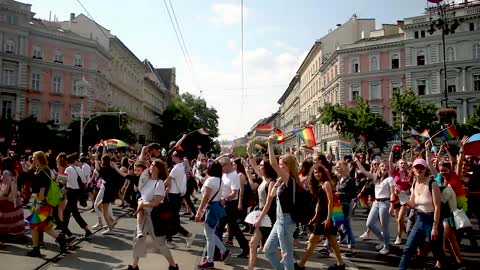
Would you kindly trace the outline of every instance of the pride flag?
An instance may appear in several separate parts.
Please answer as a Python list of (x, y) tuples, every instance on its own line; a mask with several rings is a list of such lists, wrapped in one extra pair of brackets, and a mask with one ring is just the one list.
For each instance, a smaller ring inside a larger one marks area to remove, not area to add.
[(304, 144), (308, 147), (312, 147), (316, 146), (315, 136), (313, 130), (312, 126), (306, 126), (306, 127), (294, 131), (296, 135), (297, 135), (303, 140)]
[(255, 135), (261, 137), (268, 137), (270, 134), (272, 130), (272, 127), (269, 125), (260, 125), (255, 128)]
[(58, 182), (59, 181), (68, 182), (68, 176), (66, 174), (60, 173), (59, 173), (57, 177)]
[(334, 193), (334, 202), (332, 212), (332, 217), (333, 225), (336, 227), (338, 227), (344, 223), (345, 219), (341, 203), (340, 203), (338, 195), (335, 195)]
[(430, 138), (430, 137), (429, 133), (427, 129), (425, 129), (421, 134), (420, 132), (420, 136), (426, 138)]
[(352, 147), (352, 141), (348, 139), (344, 138), (343, 138), (339, 140), (339, 143), (343, 146), (348, 147)]
[(455, 128), (454, 126), (449, 126), (441, 131), (441, 135), (446, 139), (444, 140), (451, 140), (457, 137), (458, 137), (458, 132)]
[(357, 207), (362, 208), (366, 208), (367, 206), (367, 201), (365, 197), (361, 196), (362, 197), (356, 198), (356, 201)]
[(286, 137), (283, 133), (279, 128), (276, 128), (275, 130), (276, 138), (276, 142), (277, 144), (281, 144), (281, 143), (285, 142), (286, 138)]
[(197, 130), (201, 135), (205, 135), (208, 136), (209, 135), (208, 131), (204, 128), (201, 128)]

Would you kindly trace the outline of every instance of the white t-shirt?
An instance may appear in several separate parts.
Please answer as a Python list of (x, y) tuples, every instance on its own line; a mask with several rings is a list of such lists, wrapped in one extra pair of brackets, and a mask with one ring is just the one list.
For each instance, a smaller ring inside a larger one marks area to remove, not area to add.
[(91, 178), (90, 177), (92, 173), (91, 166), (89, 165), (90, 164), (84, 163), (82, 167), (83, 174), (84, 174), (87, 180)]
[(169, 176), (173, 178), (170, 185), (170, 194), (179, 194), (183, 196), (186, 192), (186, 182), (187, 182), (186, 178), (185, 169), (182, 161), (181, 163), (175, 164), (175, 165), (172, 169)]
[(164, 181), (160, 180), (147, 180), (143, 185), (140, 191), (141, 195), (141, 199), (146, 202), (149, 202), (153, 200), (154, 196), (154, 195), (158, 195), (165, 196), (165, 188)]
[(87, 183), (87, 180), (81, 169), (82, 168), (77, 167), (73, 165), (69, 165), (65, 170), (65, 174), (68, 176), (68, 180), (66, 184), (66, 187), (72, 189), (78, 189), (80, 188), (78, 184), (77, 177), (77, 175), (80, 176), (82, 183)]
[(212, 201), (212, 202), (216, 201), (220, 201), (222, 196), (222, 192), (221, 190), (219, 191), (221, 181), (223, 181), (220, 178), (216, 177), (208, 177), (204, 183), (203, 184), (201, 191), (203, 196), (205, 196), (206, 192), (205, 187), (211, 188), (210, 189), (210, 196), (212, 196), (216, 193), (215, 198), (212, 199), (211, 197), (209, 198), (209, 202)]
[(390, 187), (394, 187), (395, 186), (395, 182), (393, 178), (392, 177), (388, 177), (384, 179), (380, 182), (381, 183), (375, 184), (375, 198), (379, 199), (383, 199), (390, 198), (391, 192)]
[[(224, 173), (222, 176), (223, 187), (222, 194), (222, 198), (226, 198), (232, 191), (232, 190), (236, 190), (239, 191), (240, 189), (240, 178), (239, 174), (235, 171), (232, 172), (227, 174)], [(237, 198), (238, 200), (238, 195)]]

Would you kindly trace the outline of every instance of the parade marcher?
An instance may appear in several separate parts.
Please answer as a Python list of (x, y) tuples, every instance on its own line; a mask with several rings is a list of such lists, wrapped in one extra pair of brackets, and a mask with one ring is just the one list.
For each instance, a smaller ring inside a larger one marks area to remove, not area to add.
[(0, 170), (1, 174), (0, 183), (0, 237), (6, 236), (25, 237), (24, 215), (21, 197), (17, 189), (17, 175), (14, 166), (13, 161), (9, 156), (1, 161)]
[[(163, 236), (155, 236), (151, 215), (152, 209), (162, 203), (165, 196), (165, 190), (164, 179), (166, 179), (168, 171), (165, 163), (159, 159), (153, 159), (149, 169), (145, 170), (140, 178), (140, 182), (143, 183), (140, 188), (141, 200), (138, 205), (138, 207), (144, 209), (145, 214), (143, 218), (142, 227), (143, 229), (142, 234), (145, 236), (149, 235), (152, 239), (154, 248), (165, 257), (169, 265), (168, 270), (178, 270), (179, 268), (174, 259), (169, 248), (166, 244), (166, 238)], [(137, 237), (137, 231), (135, 231), (133, 243), (133, 255), (132, 264), (128, 266), (128, 270), (139, 270), (139, 266), (140, 257), (146, 257), (147, 249), (147, 242), (146, 237)]]

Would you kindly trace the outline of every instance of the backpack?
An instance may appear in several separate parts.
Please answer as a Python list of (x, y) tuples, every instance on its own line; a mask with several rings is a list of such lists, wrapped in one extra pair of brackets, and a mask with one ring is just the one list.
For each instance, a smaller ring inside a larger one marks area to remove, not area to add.
[(293, 221), (297, 223), (304, 224), (308, 224), (313, 217), (315, 213), (315, 209), (312, 205), (313, 196), (310, 193), (300, 186), (301, 187), (297, 187), (297, 182), (293, 178), (293, 205), (294, 209), (293, 213), (290, 213)]
[(47, 192), (45, 199), (46, 203), (53, 207), (55, 207), (59, 205), (62, 200), (63, 195), (61, 190), (57, 182), (54, 181), (51, 176), (46, 173), (45, 170), (42, 170), (48, 177), (50, 180), (50, 185)]

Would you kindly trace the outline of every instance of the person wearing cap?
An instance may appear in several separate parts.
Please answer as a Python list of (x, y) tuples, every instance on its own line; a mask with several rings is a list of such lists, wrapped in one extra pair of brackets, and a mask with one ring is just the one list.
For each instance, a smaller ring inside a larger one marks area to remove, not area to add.
[[(445, 265), (445, 255), (443, 251), (443, 225), (440, 221), (441, 193), (440, 189), (435, 180), (431, 179), (427, 169), (427, 162), (423, 159), (419, 158), (414, 161), (413, 166), (413, 170), (416, 180), (413, 185), (410, 200), (406, 202), (407, 206), (416, 210), (416, 218), (415, 223), (409, 235), (402, 254), (399, 266), (399, 270), (406, 270), (414, 252), (416, 251), (419, 244), (427, 237), (436, 262), (435, 268), (439, 269)], [(426, 148), (430, 148), (427, 140)]]

